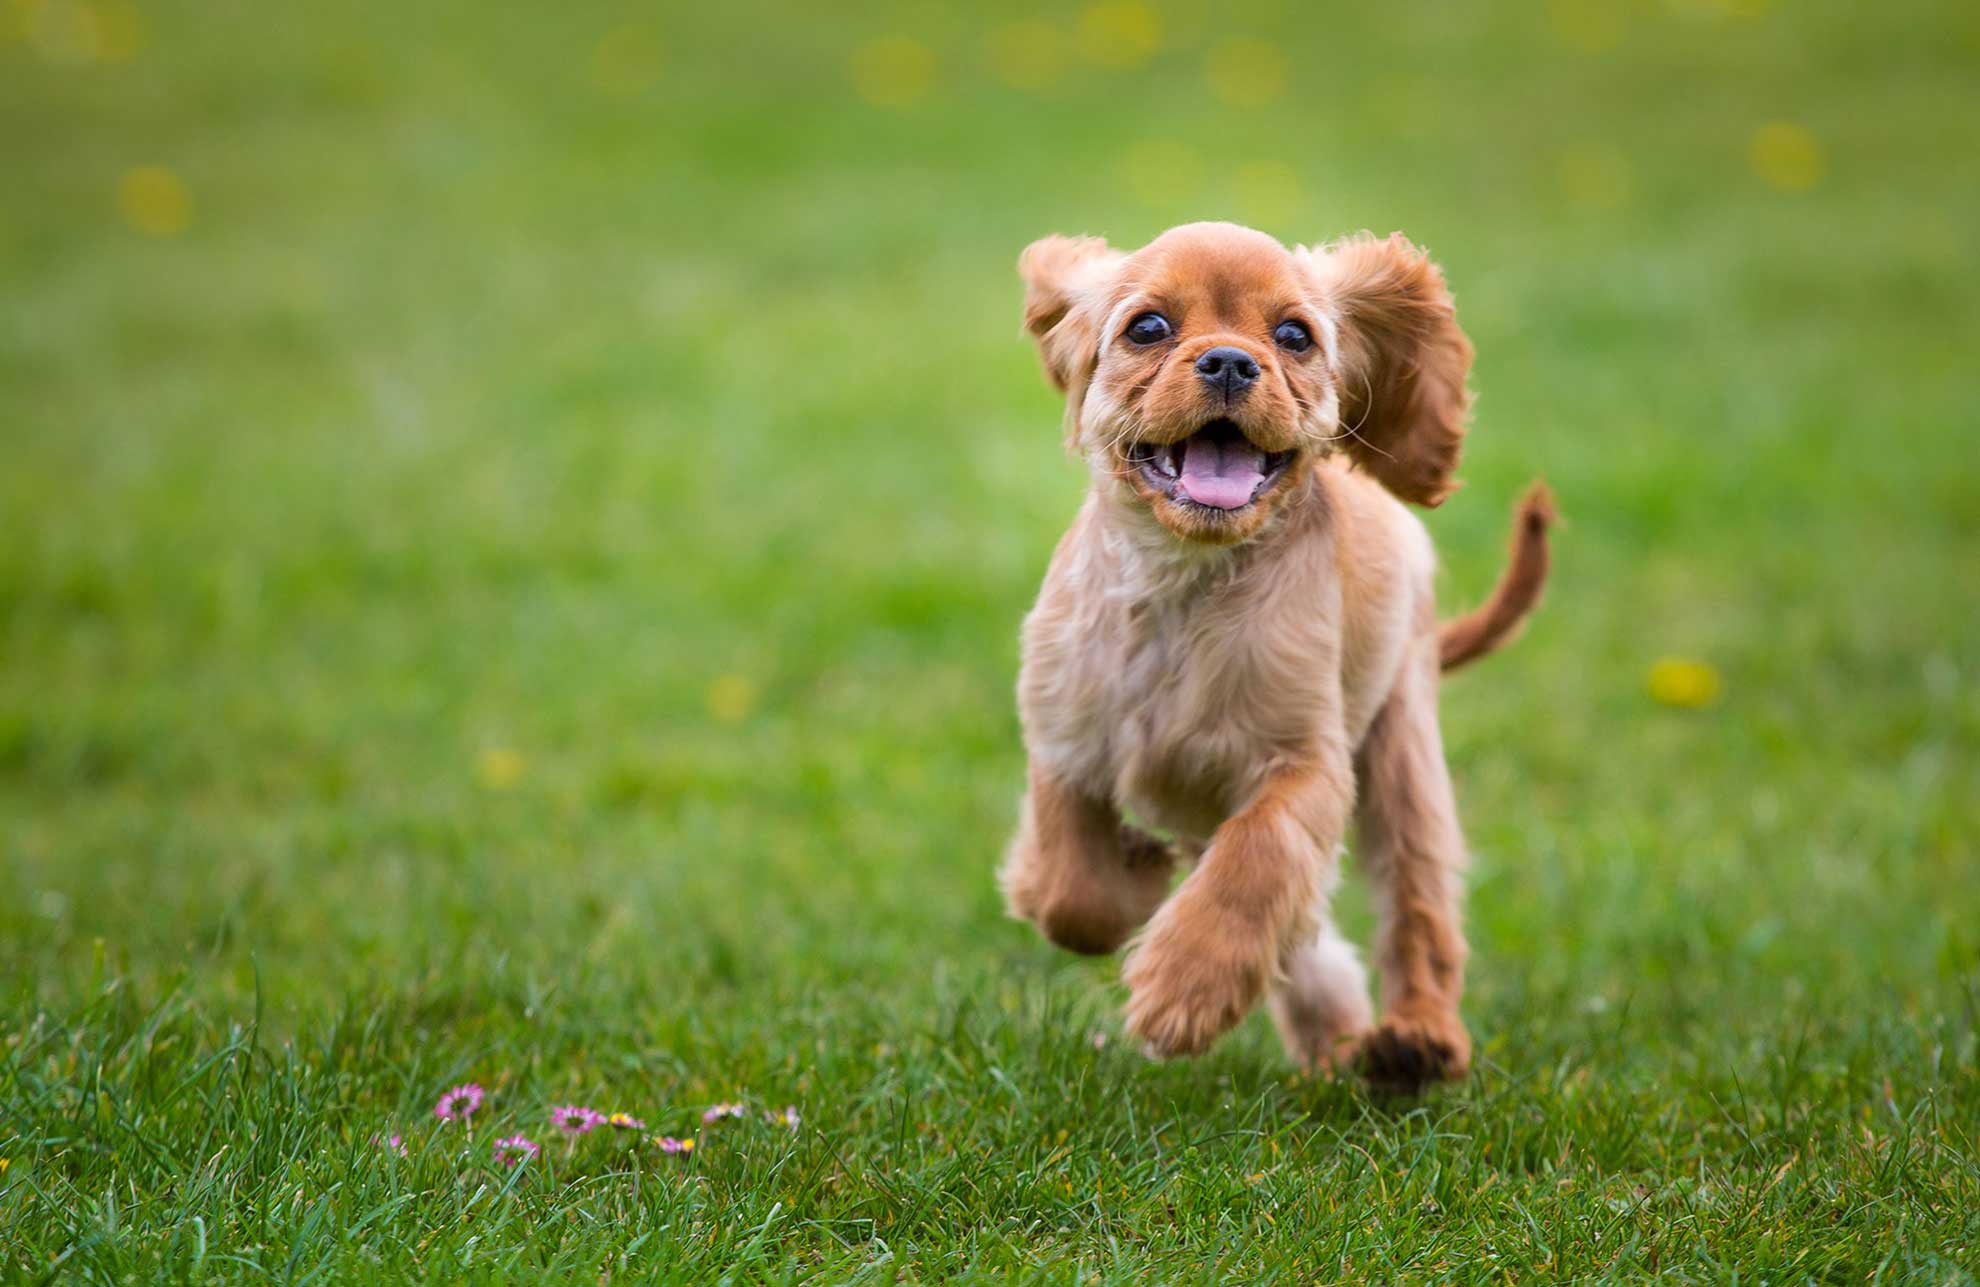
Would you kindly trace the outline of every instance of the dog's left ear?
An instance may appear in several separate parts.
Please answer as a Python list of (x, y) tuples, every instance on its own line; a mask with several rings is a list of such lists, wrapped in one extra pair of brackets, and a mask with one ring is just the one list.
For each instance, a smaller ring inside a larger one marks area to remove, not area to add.
[(1340, 407), (1344, 450), (1400, 499), (1431, 507), (1441, 504), (1459, 485), (1455, 479), (1470, 401), (1466, 383), (1474, 348), (1457, 324), (1454, 304), (1439, 267), (1398, 232), (1383, 240), (1364, 233), (1323, 250), (1303, 252), (1339, 325)]
[(1056, 387), (1070, 394), (1083, 385), (1097, 363), (1098, 337), (1097, 303), (1122, 256), (1097, 237), (1070, 238), (1053, 235), (1030, 244), (1020, 256), (1018, 270), (1025, 283), (1024, 326), (1038, 344), (1045, 371)]

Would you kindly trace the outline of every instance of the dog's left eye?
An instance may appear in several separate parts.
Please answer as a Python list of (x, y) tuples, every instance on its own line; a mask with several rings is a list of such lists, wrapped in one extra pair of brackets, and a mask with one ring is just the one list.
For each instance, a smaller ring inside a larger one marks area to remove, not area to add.
[(1126, 331), (1127, 339), (1138, 345), (1150, 345), (1170, 336), (1172, 328), (1167, 318), (1157, 312), (1148, 312), (1133, 318)]
[(1273, 339), (1280, 347), (1293, 352), (1302, 352), (1311, 347), (1312, 339), (1310, 332), (1302, 323), (1289, 320), (1282, 323), (1275, 329)]

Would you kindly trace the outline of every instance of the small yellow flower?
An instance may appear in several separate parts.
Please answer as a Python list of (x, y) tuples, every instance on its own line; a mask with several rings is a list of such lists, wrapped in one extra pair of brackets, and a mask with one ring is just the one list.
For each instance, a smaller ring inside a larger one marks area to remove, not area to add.
[(527, 771), (527, 761), (521, 753), (513, 749), (497, 747), (484, 750), (477, 759), (476, 774), (481, 785), (490, 790), (509, 790), (519, 784)]
[(870, 40), (855, 49), (849, 61), (848, 74), (858, 95), (872, 106), (897, 109), (910, 107), (925, 96), (934, 83), (937, 67), (935, 55), (925, 44), (906, 36), (888, 35)]
[(1826, 167), (1823, 149), (1818, 139), (1807, 129), (1789, 122), (1772, 122), (1759, 127), (1751, 137), (1748, 150), (1749, 165), (1756, 174), (1771, 187), (1784, 192), (1803, 192), (1818, 186), (1824, 176)]
[(1286, 88), (1290, 66), (1286, 57), (1274, 44), (1256, 38), (1238, 37), (1219, 42), (1210, 51), (1206, 71), (1209, 88), (1215, 97), (1230, 105), (1240, 107), (1263, 107), (1278, 99)]
[(1099, 66), (1120, 69), (1135, 67), (1147, 61), (1161, 46), (1164, 34), (1161, 17), (1139, 0), (1104, 0), (1087, 8), (1080, 17), (1079, 28), (1083, 51), (1088, 59)]
[(126, 223), (138, 231), (154, 237), (171, 237), (183, 232), (191, 221), (193, 208), (190, 192), (182, 180), (171, 170), (162, 166), (150, 165), (129, 169), (120, 179), (116, 195), (118, 208)]
[(1649, 671), (1648, 686), (1652, 699), (1667, 706), (1691, 709), (1700, 709), (1714, 704), (1719, 697), (1721, 686), (1720, 674), (1709, 664), (1689, 658), (1666, 657), (1655, 662)]
[(5, 1175), (11, 1164), (11, 1159), (0, 1155), (0, 1175)]
[(717, 677), (708, 689), (706, 698), (708, 711), (719, 722), (730, 724), (738, 723), (749, 715), (756, 704), (756, 688), (746, 676), (731, 673)]

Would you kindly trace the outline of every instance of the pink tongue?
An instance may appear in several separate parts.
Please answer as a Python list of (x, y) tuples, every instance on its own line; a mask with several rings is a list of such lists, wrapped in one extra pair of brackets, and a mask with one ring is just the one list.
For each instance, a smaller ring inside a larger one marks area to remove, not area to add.
[(1264, 476), (1264, 457), (1259, 450), (1243, 439), (1219, 440), (1200, 434), (1185, 441), (1179, 487), (1189, 499), (1205, 506), (1226, 510), (1239, 508), (1247, 504)]

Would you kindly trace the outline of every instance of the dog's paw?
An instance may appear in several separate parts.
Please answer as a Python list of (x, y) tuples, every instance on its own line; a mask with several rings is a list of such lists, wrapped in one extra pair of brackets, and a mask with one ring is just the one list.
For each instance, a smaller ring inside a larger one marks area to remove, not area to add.
[(1354, 1063), (1366, 1080), (1377, 1089), (1395, 1093), (1414, 1093), (1439, 1080), (1460, 1080), (1468, 1074), (1471, 1044), (1463, 1023), (1454, 1016), (1436, 1018), (1389, 1016), (1360, 1042)]
[(1046, 939), (1058, 947), (1080, 955), (1101, 956), (1112, 954), (1128, 940), (1139, 923), (1123, 915), (1112, 905), (1085, 904), (1067, 901), (1050, 904), (1031, 918)]
[(1244, 935), (1228, 936), (1220, 927), (1193, 923), (1185, 916), (1175, 915), (1173, 904), (1153, 919), (1148, 933), (1132, 953), (1122, 974), (1130, 993), (1126, 1014), (1126, 1026), (1152, 1058), (1167, 1058), (1201, 1053), (1219, 1036), (1233, 1027), (1259, 1002), (1269, 976), (1270, 963)]
[(1303, 1030), (1294, 1028), (1275, 1015), (1279, 1025), (1282, 1043), (1287, 1055), (1302, 1072), (1321, 1078), (1334, 1079), (1353, 1072), (1360, 1052), (1370, 1033), (1366, 1031)]
[(1292, 954), (1269, 999), (1270, 1009), (1288, 1056), (1305, 1072), (1333, 1078), (1351, 1070), (1355, 1053), (1375, 1022), (1368, 994), (1366, 974), (1352, 948), (1330, 927)]
[(1007, 908), (1013, 917), (1032, 922), (1047, 939), (1065, 949), (1087, 955), (1107, 955), (1118, 949), (1144, 924), (1168, 895), (1174, 852), (1155, 839), (1123, 827), (1121, 854), (1076, 861), (1009, 861), (1001, 876)]

